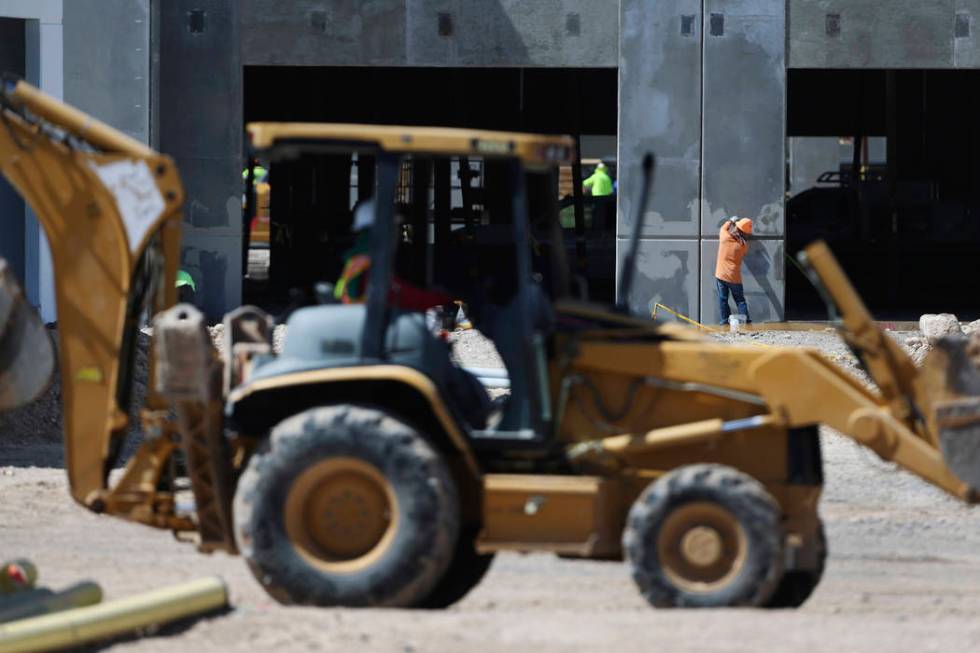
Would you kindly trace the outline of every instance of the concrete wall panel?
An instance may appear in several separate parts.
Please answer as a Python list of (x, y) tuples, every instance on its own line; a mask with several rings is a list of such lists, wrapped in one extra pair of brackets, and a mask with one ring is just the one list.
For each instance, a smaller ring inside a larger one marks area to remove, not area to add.
[[(955, 16), (958, 5), (971, 5), (975, 3), (964, 0), (789, 0), (789, 66), (795, 68), (948, 68), (954, 65)], [(955, 47), (964, 51), (963, 60), (969, 60), (978, 57), (973, 39)]]
[(240, 237), (220, 234), (212, 230), (187, 230), (183, 235), (184, 246), (181, 253), (181, 267), (191, 275), (197, 286), (196, 303), (204, 308), (210, 320), (218, 320), (227, 312), (240, 305), (241, 285), (242, 254)]
[(955, 0), (955, 14), (953, 28), (953, 66), (959, 68), (980, 68), (980, 13), (980, 0)]
[[(631, 311), (637, 315), (649, 317), (657, 302), (693, 319), (698, 319), (699, 258), (698, 239), (688, 240), (644, 240), (640, 242), (635, 279), (629, 301)], [(622, 265), (629, 239), (619, 239), (617, 243), (618, 267)]]
[(144, 143), (149, 143), (149, 54), (150, 40), (149, 0), (73, 0), (64, 4), (65, 94), (66, 101)]
[(655, 152), (658, 163), (651, 204), (644, 220), (644, 236), (697, 236), (699, 229), (699, 190), (701, 134), (701, 0), (672, 0), (661, 2), (642, 0), (622, 0), (621, 5), (621, 23), (620, 100), (618, 172), (620, 185), (618, 235), (629, 236), (639, 192), (640, 165), (645, 152)]
[(212, 320), (239, 304), (241, 296), (241, 172), (243, 161), (242, 89), (239, 3), (226, 0), (168, 0), (154, 3), (154, 33), (158, 34), (154, 55), (157, 65), (154, 131), (160, 150), (174, 157), (180, 169), (187, 194), (185, 213), (184, 264), (200, 283), (198, 302)]
[(562, 2), (528, 2), (524, 0), (377, 0), (369, 3), (358, 0), (297, 0), (287, 3), (276, 0), (242, 0), (242, 52), (245, 65), (520, 66), (616, 67), (618, 47), (617, 11), (613, 3), (566, 0)]
[[(750, 317), (754, 322), (777, 321), (783, 319), (784, 313), (785, 279), (785, 247), (782, 239), (751, 239), (749, 251), (743, 262), (743, 284)], [(717, 324), (720, 318), (714, 272), (718, 249), (718, 239), (701, 241), (700, 314), (704, 325)], [(728, 299), (734, 313), (735, 303)]]
[(63, 0), (0, 0), (0, 16), (36, 20), (42, 23), (55, 24), (61, 24), (63, 16)]
[(785, 70), (785, 0), (706, 0), (704, 12), (702, 192), (701, 234), (712, 238), (725, 218), (735, 214), (755, 220), (755, 233), (761, 236), (776, 236), (784, 234), (785, 134), (786, 75)]

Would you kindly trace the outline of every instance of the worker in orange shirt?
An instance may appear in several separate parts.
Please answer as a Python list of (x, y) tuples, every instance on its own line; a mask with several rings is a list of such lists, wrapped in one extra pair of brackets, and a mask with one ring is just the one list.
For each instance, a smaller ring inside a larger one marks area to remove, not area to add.
[(743, 289), (741, 270), (742, 261), (748, 249), (748, 238), (752, 232), (752, 220), (748, 218), (739, 219), (732, 217), (722, 225), (719, 234), (719, 247), (715, 273), (719, 304), (721, 325), (727, 325), (731, 314), (728, 298), (730, 292), (736, 304), (738, 314), (744, 315), (747, 323), (751, 323)]

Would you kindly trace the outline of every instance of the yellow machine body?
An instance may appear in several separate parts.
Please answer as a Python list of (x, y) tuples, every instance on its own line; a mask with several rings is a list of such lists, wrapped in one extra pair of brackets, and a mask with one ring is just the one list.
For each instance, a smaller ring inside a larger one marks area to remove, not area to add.
[[(978, 497), (968, 452), (976, 410), (976, 397), (946, 373), (957, 360), (949, 350), (930, 357), (920, 373), (897, 345), (879, 331), (825, 245), (808, 247), (807, 260), (842, 314), (841, 335), (859, 355), (878, 388), (866, 388), (812, 349), (724, 345), (686, 327), (654, 324), (583, 303), (556, 303), (555, 312), (593, 326), (549, 336), (548, 399), (555, 444), (563, 450), (569, 466), (559, 473), (489, 472), (437, 387), (422, 373), (393, 364), (307, 371), (246, 385), (227, 380), (247, 378), (250, 350), (214, 351), (199, 324), (180, 348), (195, 361), (200, 377), (177, 405), (178, 419), (171, 422), (164, 399), (153, 390), (142, 413), (145, 439), (114, 488), (106, 485), (114, 446), (127, 431), (126, 372), (143, 309), (154, 315), (174, 304), (183, 193), (173, 161), (21, 83), (6, 91), (0, 128), (0, 169), (36, 212), (51, 245), (56, 283), (67, 468), (73, 497), (86, 507), (157, 527), (198, 533), (201, 548), (237, 550), (230, 530), (232, 485), (266, 433), (223, 433), (222, 408), (268, 391), (287, 401), (302, 388), (316, 388), (322, 397), (341, 387), (347, 398), (373, 399), (397, 386), (416, 399), (406, 408), (451, 461), (465, 522), (476, 527), (477, 550), (551, 551), (572, 556), (615, 558), (622, 555), (620, 538), (630, 506), (650, 484), (668, 472), (696, 463), (719, 463), (739, 470), (760, 482), (779, 504), (785, 536), (801, 569), (816, 564), (817, 507), (822, 483), (817, 425), (828, 425), (950, 494), (973, 503)], [(250, 127), (251, 144), (368, 141), (387, 152), (471, 156), (510, 156), (535, 169), (567, 162), (574, 149), (570, 139), (459, 130), (341, 125), (261, 124)], [(160, 483), (177, 448), (184, 447), (198, 502), (198, 517), (178, 514), (173, 493)], [(86, 147), (75, 147), (49, 130), (53, 125)], [(945, 452), (957, 460), (955, 473)]]

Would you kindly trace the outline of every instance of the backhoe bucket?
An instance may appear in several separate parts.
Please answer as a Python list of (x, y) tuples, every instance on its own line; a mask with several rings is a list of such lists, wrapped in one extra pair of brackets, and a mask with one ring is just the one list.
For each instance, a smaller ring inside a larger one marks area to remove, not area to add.
[(0, 259), (0, 412), (13, 409), (34, 400), (46, 389), (54, 369), (54, 356), (51, 340), (37, 314), (27, 302), (20, 287), (5, 260)]
[(948, 467), (961, 480), (976, 490), (980, 490), (980, 366), (980, 337), (949, 336), (940, 339), (924, 361), (922, 371), (922, 382), (932, 400), (931, 423), (938, 435), (941, 452)]
[(939, 430), (940, 446), (946, 464), (958, 478), (975, 490), (980, 489), (980, 398), (972, 397), (944, 402), (935, 408), (936, 423)]

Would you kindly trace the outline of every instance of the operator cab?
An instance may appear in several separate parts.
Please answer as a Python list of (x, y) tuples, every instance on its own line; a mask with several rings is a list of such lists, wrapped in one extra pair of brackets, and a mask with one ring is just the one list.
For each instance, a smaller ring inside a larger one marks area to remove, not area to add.
[[(552, 300), (567, 295), (568, 281), (558, 217), (558, 165), (570, 161), (575, 147), (570, 138), (471, 130), (406, 127), (281, 123), (249, 124), (250, 156), (270, 162), (270, 278), (317, 290), (318, 305), (305, 306), (290, 313), (285, 343), (279, 356), (258, 356), (229, 398), (228, 411), (234, 422), (272, 426), (283, 418), (271, 388), (313, 383), (319, 373), (344, 371), (353, 382), (390, 381), (393, 367), (410, 368), (428, 377), (456, 421), (475, 442), (488, 446), (532, 446), (552, 431), (548, 360)], [(406, 309), (400, 295), (408, 290), (442, 294), (449, 309), (454, 299), (464, 303), (473, 326), (493, 342), (507, 369), (511, 395), (492, 404), (479, 380), (456, 363), (449, 347), (418, 305)], [(354, 300), (326, 285), (339, 279), (348, 253), (357, 246), (354, 215), (369, 201), (373, 210), (366, 254), (369, 258), (362, 296)], [(314, 234), (321, 243), (319, 264), (296, 265), (300, 251), (311, 243), (295, 243), (297, 233)], [(332, 220), (311, 228), (310, 204), (299, 198), (312, 191), (321, 193), (316, 200)], [(337, 183), (326, 184), (322, 176), (334, 170)], [(292, 240), (293, 251), (285, 250), (282, 242)], [(453, 187), (452, 177), (460, 179), (459, 189)]]

